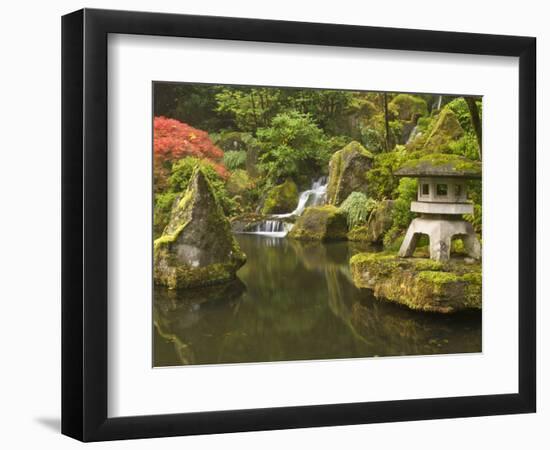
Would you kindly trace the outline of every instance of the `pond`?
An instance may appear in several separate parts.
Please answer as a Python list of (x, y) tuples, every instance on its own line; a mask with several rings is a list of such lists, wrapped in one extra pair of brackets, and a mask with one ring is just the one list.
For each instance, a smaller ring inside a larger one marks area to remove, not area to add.
[(183, 291), (171, 291), (156, 287), (153, 312), (154, 322), (154, 366), (327, 359), (384, 356), (422, 355), (481, 352), (481, 312), (441, 315), (416, 312), (373, 297), (370, 291), (357, 289), (352, 283), (348, 262), (352, 254), (365, 250), (349, 242), (321, 243), (306, 243), (284, 238), (242, 234), (235, 236), (249, 260), (238, 272), (238, 280), (222, 286)]

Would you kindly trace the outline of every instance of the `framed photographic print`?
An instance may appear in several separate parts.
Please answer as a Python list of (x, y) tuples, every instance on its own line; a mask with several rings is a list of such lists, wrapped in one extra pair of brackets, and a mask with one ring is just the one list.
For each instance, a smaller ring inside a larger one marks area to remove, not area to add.
[(535, 297), (535, 168), (535, 38), (523, 37), (86, 9), (62, 17), (63, 188), (62, 433), (84, 441), (106, 440), (535, 412), (536, 397)]

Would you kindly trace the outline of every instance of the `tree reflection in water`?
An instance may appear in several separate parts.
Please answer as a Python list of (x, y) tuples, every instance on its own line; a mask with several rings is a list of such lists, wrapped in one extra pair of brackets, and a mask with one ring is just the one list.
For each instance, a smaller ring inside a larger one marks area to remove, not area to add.
[(239, 242), (249, 261), (238, 272), (239, 280), (225, 285), (182, 291), (170, 291), (156, 287), (154, 303), (154, 365), (158, 366), (365, 357), (380, 356), (417, 355), (481, 352), (481, 315), (477, 313), (444, 316), (414, 312), (399, 306), (372, 298), (369, 291), (356, 289), (351, 280), (348, 262), (353, 253), (362, 249), (345, 242), (321, 244), (250, 235), (237, 235)]

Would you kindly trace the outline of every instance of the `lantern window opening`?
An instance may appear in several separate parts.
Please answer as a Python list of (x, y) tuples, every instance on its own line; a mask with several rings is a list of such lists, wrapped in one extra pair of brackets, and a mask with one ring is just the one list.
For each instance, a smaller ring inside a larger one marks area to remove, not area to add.
[(436, 195), (439, 197), (447, 197), (448, 193), (448, 185), (443, 183), (437, 183), (436, 186)]

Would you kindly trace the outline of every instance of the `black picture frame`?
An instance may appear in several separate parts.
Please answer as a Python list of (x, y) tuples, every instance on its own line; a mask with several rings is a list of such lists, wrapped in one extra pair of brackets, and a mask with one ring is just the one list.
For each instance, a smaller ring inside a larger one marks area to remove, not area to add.
[[(339, 425), (478, 416), (535, 412), (536, 404), (536, 48), (536, 38), (530, 37), (478, 34), (232, 18), (84, 9), (62, 17), (62, 433), (83, 441), (92, 441)], [(519, 57), (519, 289), (518, 293), (519, 321), (519, 392), (493, 395), (287, 407), (109, 418), (107, 414), (108, 385), (107, 374), (107, 251), (108, 247), (107, 212), (107, 38), (109, 33), (352, 47)]]

